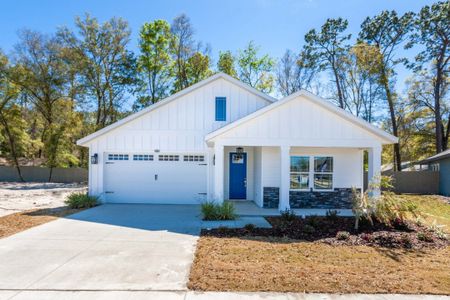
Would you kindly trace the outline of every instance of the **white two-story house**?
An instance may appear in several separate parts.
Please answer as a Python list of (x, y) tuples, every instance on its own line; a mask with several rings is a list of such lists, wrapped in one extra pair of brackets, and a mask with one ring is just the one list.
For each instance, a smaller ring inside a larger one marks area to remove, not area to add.
[(92, 134), (78, 141), (78, 145), (88, 147), (91, 160), (89, 166), (89, 193), (108, 203), (135, 203), (198, 204), (207, 200), (221, 202), (228, 199), (254, 201), (257, 206), (271, 208), (350, 208), (349, 195), (352, 187), (363, 189), (363, 153), (368, 150), (369, 164), (369, 180), (380, 171), (382, 145), (396, 143), (397, 138), (306, 91), (301, 91), (279, 100), (273, 98), (223, 73), (219, 73)]

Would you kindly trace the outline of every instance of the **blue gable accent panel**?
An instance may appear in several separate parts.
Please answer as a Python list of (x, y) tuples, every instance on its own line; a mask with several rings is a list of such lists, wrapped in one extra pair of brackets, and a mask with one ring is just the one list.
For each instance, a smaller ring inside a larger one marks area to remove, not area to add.
[(216, 97), (215, 102), (215, 120), (218, 121), (226, 121), (226, 97)]

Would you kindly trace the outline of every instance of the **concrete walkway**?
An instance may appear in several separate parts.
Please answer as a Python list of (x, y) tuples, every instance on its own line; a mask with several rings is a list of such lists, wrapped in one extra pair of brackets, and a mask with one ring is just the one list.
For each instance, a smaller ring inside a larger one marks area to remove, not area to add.
[(416, 295), (401, 295), (379, 294), (375, 295), (357, 294), (332, 295), (328, 294), (279, 293), (242, 293), (220, 292), (197, 292), (187, 291), (183, 292), (157, 291), (21, 291), (0, 291), (0, 300), (6, 299), (19, 300), (82, 300), (88, 300), (92, 299), (99, 300), (122, 300), (124, 299), (131, 300), (206, 300), (214, 299), (215, 300), (231, 300), (235, 299), (244, 300), (392, 300), (439, 300), (450, 299), (450, 297), (446, 296)]

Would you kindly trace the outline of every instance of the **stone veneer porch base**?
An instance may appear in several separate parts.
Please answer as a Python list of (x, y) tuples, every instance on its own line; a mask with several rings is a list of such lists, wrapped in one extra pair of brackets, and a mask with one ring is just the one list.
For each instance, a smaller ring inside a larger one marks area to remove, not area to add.
[[(292, 209), (302, 208), (311, 209), (351, 209), (352, 205), (351, 197), (352, 189), (350, 188), (336, 188), (332, 191), (289, 191), (289, 202)], [(279, 202), (279, 187), (263, 187), (263, 208), (278, 208)]]
[(351, 198), (352, 190), (351, 188), (335, 188), (334, 191), (290, 191), (289, 196), (290, 208), (304, 208), (327, 209), (352, 209), (352, 202)]

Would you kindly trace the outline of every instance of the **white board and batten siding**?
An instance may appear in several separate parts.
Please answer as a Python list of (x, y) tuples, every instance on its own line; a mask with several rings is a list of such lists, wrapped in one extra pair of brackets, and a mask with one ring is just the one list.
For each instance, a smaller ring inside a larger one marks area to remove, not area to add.
[(208, 142), (214, 142), (218, 141), (225, 145), (232, 144), (268, 146), (278, 146), (282, 145), (312, 147), (371, 147), (383, 144), (383, 139), (373, 133), (340, 116), (326, 108), (318, 105), (305, 96), (298, 96), (294, 99), (281, 103), (274, 110), (267, 107), (265, 112), (247, 119), (243, 119), (241, 123), (235, 126), (222, 132), (216, 136), (210, 137)]
[[(140, 162), (132, 161), (132, 154), (153, 154), (155, 158), (152, 165), (148, 162), (149, 167), (157, 169), (158, 155), (171, 154), (176, 154), (181, 157), (177, 165), (174, 161), (169, 172), (178, 172), (188, 176), (201, 176), (204, 183), (196, 185), (205, 190), (198, 193), (206, 192), (207, 170), (204, 175), (185, 173), (189, 170), (183, 170), (183, 155), (205, 155), (205, 164), (210, 164), (211, 158), (204, 139), (205, 135), (249, 114), (271, 103), (266, 99), (223, 78), (219, 77), (201, 87), (172, 100), (93, 139), (87, 143), (91, 155), (97, 153), (99, 157), (98, 164), (89, 166), (89, 179), (90, 193), (94, 195), (101, 195), (104, 200), (105, 185), (104, 170), (107, 154), (112, 153), (129, 155), (129, 171), (125, 170), (123, 175), (132, 175), (132, 169), (137, 167)], [(226, 121), (215, 121), (215, 97), (226, 97)], [(115, 181), (116, 190), (119, 189), (120, 180), (115, 178), (108, 178), (108, 189), (112, 188), (110, 183)], [(137, 202), (145, 201), (137, 195), (140, 191), (135, 191)], [(140, 182), (136, 187), (145, 185), (145, 182)], [(121, 162), (126, 170), (127, 163)], [(145, 188), (141, 191), (145, 196)], [(211, 166), (204, 166), (205, 170)], [(124, 186), (131, 182), (124, 182)], [(112, 176), (109, 170), (107, 175)], [(160, 191), (166, 191), (166, 187)], [(137, 170), (136, 174), (142, 171)]]

